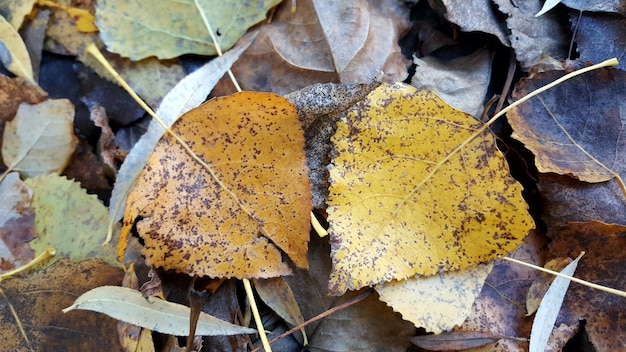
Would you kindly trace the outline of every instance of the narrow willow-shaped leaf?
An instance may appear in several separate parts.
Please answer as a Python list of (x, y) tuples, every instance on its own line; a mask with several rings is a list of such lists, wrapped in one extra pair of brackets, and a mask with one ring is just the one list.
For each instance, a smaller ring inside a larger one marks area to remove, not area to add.
[[(565, 278), (560, 277), (556, 277), (544, 297), (536, 313), (531, 332), (529, 351), (536, 352), (545, 351), (547, 344), (557, 318), (567, 290), (571, 281)], [(572, 276), (576, 269), (579, 261), (582, 256), (582, 254), (565, 267), (561, 272), (564, 275)]]
[(17, 31), (4, 17), (0, 16), (0, 60), (8, 70), (14, 74), (31, 82), (34, 82), (32, 67), (30, 59), (25, 45)]
[[(189, 334), (189, 325), (190, 307), (154, 298), (144, 298), (141, 292), (129, 288), (113, 286), (102, 286), (91, 290), (78, 297), (73, 305), (63, 310), (64, 313), (77, 309), (99, 312), (110, 316), (116, 319), (162, 333), (179, 336), (185, 336)], [(206, 336), (229, 335), (255, 333), (257, 330), (239, 326), (223, 321), (205, 313), (200, 313), (196, 331), (196, 335)]]
[[(179, 82), (164, 98), (156, 114), (170, 127), (179, 116), (202, 103), (218, 81), (248, 47), (254, 38), (250, 37), (223, 55), (211, 61)], [(138, 175), (143, 168), (156, 144), (165, 131), (156, 121), (151, 121), (147, 131), (136, 144), (126, 158), (119, 171), (110, 202), (110, 222), (117, 222), (124, 214), (124, 203), (126, 199), (127, 193), (134, 183)]]

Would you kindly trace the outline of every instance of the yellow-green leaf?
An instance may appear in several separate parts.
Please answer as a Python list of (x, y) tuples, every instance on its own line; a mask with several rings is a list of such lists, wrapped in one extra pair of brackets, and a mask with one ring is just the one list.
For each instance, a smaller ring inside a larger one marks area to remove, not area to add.
[(14, 74), (31, 82), (34, 82), (32, 67), (29, 55), (25, 45), (17, 31), (4, 17), (0, 16), (0, 60), (7, 69)]
[[(190, 53), (205, 55), (213, 55), (217, 53), (202, 17), (193, 0), (181, 0), (173, 2), (165, 0), (152, 1), (99, 0), (97, 4), (97, 24), (101, 31), (101, 35), (109, 50), (136, 60), (152, 56), (156, 56), (161, 59), (171, 58)], [(218, 1), (214, 0), (198, 0), (198, 4), (205, 14), (213, 30), (217, 35), (218, 44), (223, 51), (227, 50), (253, 25), (264, 19), (268, 10), (281, 2), (277, 0)]]
[(19, 171), (22, 175), (31, 177), (52, 172), (59, 172), (63, 170), (69, 161), (79, 140), (73, 133), (74, 108), (70, 101), (66, 99), (48, 100), (36, 105), (21, 104), (14, 119), (6, 124), (3, 138), (2, 155), (10, 170)]
[[(187, 336), (189, 332), (189, 323), (190, 311), (189, 307), (152, 297), (146, 298), (138, 291), (129, 288), (113, 286), (102, 286), (93, 289), (78, 297), (72, 306), (64, 309), (64, 313), (78, 309), (89, 310), (106, 314), (116, 319), (146, 328), (153, 331), (179, 336)], [(257, 332), (256, 330), (232, 324), (201, 312), (197, 322), (196, 335), (207, 336), (244, 334)]]
[(330, 170), (331, 184), (328, 208), (332, 248), (333, 266), (329, 287), (334, 294), (395, 279), (400, 280), (417, 275), (432, 275), (438, 272), (461, 269), (489, 261), (514, 249), (534, 225), (521, 194), (522, 187), (510, 176), (506, 162), (489, 130), (472, 139), (483, 124), (466, 114), (455, 110), (430, 92), (420, 92), (403, 84), (381, 86), (353, 108), (339, 124), (333, 139), (337, 155)]
[(34, 191), (32, 206), (35, 212), (35, 225), (38, 237), (28, 244), (38, 253), (49, 247), (55, 248), (57, 253), (54, 260), (62, 258), (68, 258), (74, 261), (79, 261), (92, 258), (100, 258), (112, 265), (118, 265), (115, 255), (115, 248), (111, 246), (102, 248), (102, 244), (107, 234), (108, 216), (107, 208), (101, 203), (95, 195), (90, 195), (76, 182), (55, 174), (49, 174), (25, 180), (25, 183)]

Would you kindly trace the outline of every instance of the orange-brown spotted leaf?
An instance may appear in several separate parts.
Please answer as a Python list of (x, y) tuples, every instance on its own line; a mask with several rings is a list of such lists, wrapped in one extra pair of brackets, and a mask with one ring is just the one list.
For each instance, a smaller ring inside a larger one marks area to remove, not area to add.
[(311, 200), (304, 151), (304, 138), (295, 107), (285, 99), (273, 94), (245, 92), (212, 100), (184, 114), (170, 129), (180, 136), (207, 165), (203, 166), (169, 135), (164, 136), (158, 143), (128, 198), (118, 253), (123, 253), (129, 232), (138, 216), (137, 231), (146, 244), (142, 251), (150, 265), (193, 275), (216, 277), (272, 277), (287, 274), (290, 270), (282, 257), (283, 251), (299, 267), (306, 268)]
[(382, 85), (353, 108), (339, 125), (333, 139), (337, 153), (330, 171), (331, 185), (328, 209), (332, 243), (333, 270), (329, 286), (334, 294), (395, 279), (401, 280), (416, 275), (431, 275), (437, 272), (471, 267), (512, 251), (534, 225), (521, 194), (522, 187), (510, 176), (507, 165), (490, 132), (482, 132), (474, 139), (469, 138), (481, 128), (481, 123), (464, 113), (454, 110), (430, 92), (419, 92), (409, 85)]

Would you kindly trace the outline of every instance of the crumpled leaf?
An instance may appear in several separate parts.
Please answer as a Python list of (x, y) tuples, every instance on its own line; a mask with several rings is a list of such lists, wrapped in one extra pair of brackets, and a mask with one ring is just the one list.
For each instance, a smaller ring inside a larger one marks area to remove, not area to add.
[(27, 263), (34, 258), (34, 251), (29, 247), (28, 243), (34, 236), (34, 215), (31, 208), (32, 190), (21, 181), (18, 173), (14, 172), (8, 174), (4, 179), (0, 181), (0, 193), (2, 196), (2, 202), (0, 202), (0, 271), (8, 271), (18, 267)]
[(466, 32), (472, 32), (476, 31), (483, 32), (495, 35), (504, 46), (510, 46), (510, 42), (507, 33), (498, 16), (493, 9), (493, 5), (491, 0), (473, 1), (471, 6), (467, 6), (467, 2), (463, 0), (442, 0), (446, 10), (443, 14), (447, 20), (459, 26), (460, 30)]
[[(539, 306), (535, 316), (530, 337), (529, 352), (541, 352), (546, 350), (547, 344), (561, 307), (563, 300), (571, 282), (568, 278), (556, 277), (545, 294)], [(582, 255), (580, 255), (565, 267), (560, 273), (569, 276), (573, 276)]]
[[(550, 250), (551, 257), (574, 257), (582, 251), (586, 252), (584, 259), (580, 262), (576, 271), (576, 277), (597, 284), (623, 290), (626, 284), (622, 269), (626, 265), (623, 248), (626, 231), (626, 227), (593, 221), (585, 223), (571, 223), (562, 227), (550, 229), (548, 234), (552, 239)], [(581, 319), (586, 321), (585, 330), (591, 343), (597, 352), (619, 351), (626, 345), (626, 336), (622, 333), (624, 328), (622, 323), (625, 319), (626, 306), (624, 298), (577, 284), (571, 286), (568, 290), (556, 322), (557, 327), (563, 324), (576, 329), (571, 331), (569, 337), (575, 333)], [(548, 345), (554, 350), (561, 350), (568, 339), (565, 338), (555, 342), (552, 335)]]
[[(575, 34), (573, 40), (577, 43), (576, 48), (580, 55), (579, 60), (598, 63), (612, 57), (620, 58), (619, 64), (613, 67), (623, 70), (626, 70), (626, 60), (623, 59), (623, 51), (626, 46), (626, 37), (623, 30), (626, 26), (626, 10), (620, 16), (611, 14), (601, 14), (584, 12), (581, 17), (579, 11), (570, 11), (570, 17), (571, 27)], [(626, 3), (622, 1), (623, 9), (626, 9)], [(591, 2), (590, 3), (604, 4), (607, 2)]]
[(467, 56), (444, 61), (431, 56), (422, 58), (414, 57), (414, 62), (417, 66), (415, 75), (410, 84), (420, 90), (431, 90), (452, 107), (479, 118), (483, 109), (483, 104), (491, 78), (491, 72), (493, 53), (486, 48), (482, 48)]
[[(63, 315), (61, 310), (71, 304), (80, 294), (98, 286), (120, 284), (123, 274), (120, 269), (111, 267), (99, 260), (89, 260), (76, 263), (63, 259), (45, 269), (30, 274), (22, 278), (16, 278), (2, 281), (2, 290), (5, 294), (0, 297), (0, 339), (3, 351), (65, 351), (70, 352), (99, 351), (122, 352), (117, 337), (115, 320), (88, 312), (75, 312), (70, 315)], [(24, 341), (7, 301), (11, 304), (20, 320), (30, 341), (30, 346)]]
[(68, 99), (50, 99), (36, 105), (21, 104), (14, 119), (6, 124), (3, 137), (2, 156), (9, 169), (18, 171), (23, 175), (31, 177), (52, 172), (59, 172), (63, 170), (69, 161), (78, 142), (73, 129), (74, 107)]
[(541, 1), (530, 1), (512, 2), (508, 0), (494, 0), (501, 12), (508, 15), (506, 21), (507, 25), (511, 32), (509, 36), (511, 43), (511, 47), (514, 49), (516, 58), (519, 62), (522, 69), (527, 72), (537, 63), (541, 60), (541, 56), (545, 54), (555, 58), (563, 59), (567, 57), (568, 51), (569, 39), (563, 30), (556, 16), (552, 12), (539, 17), (533, 17), (540, 9), (541, 5)]
[[(258, 39), (233, 67), (233, 72), (243, 90), (264, 91), (284, 95), (316, 83), (358, 83), (369, 82), (382, 71), (386, 73), (384, 81), (394, 82), (404, 80), (407, 75), (408, 61), (402, 56), (398, 43), (399, 38), (408, 28), (408, 9), (401, 3), (394, 1), (368, 1), (362, 0), (349, 2), (305, 0), (297, 2), (296, 13), (292, 13), (291, 2), (285, 1), (277, 9), (270, 24), (259, 27)], [(231, 83), (224, 80), (217, 86), (219, 94), (229, 94), (233, 92)]]
[(376, 290), (379, 294), (381, 300), (401, 314), (404, 319), (412, 322), (418, 327), (423, 327), (426, 331), (438, 334), (444, 331), (449, 331), (456, 326), (462, 324), (470, 313), (474, 301), (481, 291), (484, 282), (492, 268), (492, 264), (486, 264), (472, 268), (426, 277), (412, 278), (401, 281), (394, 281), (377, 285)]
[(150, 265), (193, 275), (216, 277), (256, 277), (265, 278), (283, 275), (292, 272), (282, 259), (282, 251), (299, 267), (307, 268), (307, 249), (311, 203), (304, 149), (304, 138), (294, 106), (285, 99), (269, 93), (242, 92), (231, 96), (214, 99), (182, 116), (172, 127), (172, 131), (188, 142), (194, 153), (208, 164), (208, 168), (191, 157), (181, 144), (169, 135), (163, 137), (156, 146), (128, 199), (117, 255), (122, 258), (130, 230), (140, 215), (143, 219), (137, 222), (137, 230), (146, 245), (142, 251)]
[[(77, 309), (94, 311), (106, 314), (112, 317), (154, 331), (179, 336), (187, 336), (189, 332), (189, 321), (190, 311), (189, 307), (155, 298), (145, 298), (141, 292), (124, 287), (112, 286), (102, 286), (93, 289), (81, 295), (70, 307), (63, 309), (64, 313)], [(230, 335), (255, 333), (256, 330), (236, 325), (220, 320), (205, 313), (201, 312), (197, 323), (196, 334), (213, 336), (218, 335)]]
[[(626, 163), (623, 158), (626, 152), (626, 141), (622, 136), (622, 127), (626, 118), (626, 72), (620, 70), (600, 69), (574, 78), (559, 85), (512, 110), (508, 115), (509, 122), (514, 130), (513, 137), (519, 140), (536, 155), (535, 163), (539, 171), (570, 175), (587, 182), (602, 182), (614, 179), (616, 174), (626, 180)], [(520, 82), (513, 93), (513, 99), (518, 99), (533, 90), (561, 76), (562, 72), (546, 72)]]
[[(165, 96), (156, 113), (167, 126), (171, 126), (178, 117), (184, 113), (201, 104), (209, 94), (217, 82), (239, 57), (244, 50), (251, 44), (251, 40), (241, 43), (223, 55), (214, 59), (183, 79)], [(110, 201), (110, 222), (115, 222), (123, 216), (127, 194), (147, 161), (152, 151), (164, 132), (163, 128), (155, 121), (151, 121), (149, 127), (127, 156), (118, 173), (115, 185), (113, 189)]]
[[(185, 54), (216, 55), (217, 53), (202, 17), (193, 0), (137, 2), (131, 2), (120, 0), (100, 0), (97, 4), (97, 24), (101, 31), (101, 36), (109, 50), (135, 60), (153, 56), (163, 59), (173, 58)], [(281, 2), (277, 0), (262, 1), (254, 0), (232, 2), (208, 0), (198, 0), (199, 5), (204, 11), (213, 31), (217, 34), (218, 44), (223, 51), (228, 50), (246, 31), (251, 26), (264, 19), (268, 10)]]
[(4, 17), (0, 16), (0, 60), (6, 69), (14, 74), (31, 82), (34, 83), (32, 67), (29, 55), (25, 45), (17, 31)]
[(32, 10), (34, 3), (38, 0), (3, 0), (0, 4), (0, 16), (4, 17), (14, 28), (19, 29), (21, 26), (26, 15), (28, 15)]
[(333, 264), (329, 290), (335, 294), (396, 279), (400, 280), (417, 275), (432, 275), (438, 272), (468, 268), (512, 251), (534, 225), (521, 194), (521, 186), (510, 176), (507, 165), (490, 132), (486, 131), (464, 144), (483, 125), (472, 117), (451, 108), (432, 93), (416, 91), (413, 87), (398, 84), (379, 87), (347, 113), (346, 119), (341, 121), (333, 138), (337, 155), (330, 170), (331, 186), (328, 204)]
[(55, 174), (49, 174), (25, 180), (26, 184), (33, 190), (34, 195), (32, 205), (36, 215), (35, 221), (38, 237), (30, 242), (30, 246), (38, 253), (42, 253), (45, 248), (52, 247), (56, 249), (56, 256), (52, 258), (52, 262), (63, 258), (68, 258), (74, 261), (79, 261), (91, 258), (99, 258), (114, 266), (118, 265), (113, 248), (111, 246), (103, 248), (101, 244), (106, 237), (107, 221), (107, 209), (94, 195), (90, 195), (75, 182)]

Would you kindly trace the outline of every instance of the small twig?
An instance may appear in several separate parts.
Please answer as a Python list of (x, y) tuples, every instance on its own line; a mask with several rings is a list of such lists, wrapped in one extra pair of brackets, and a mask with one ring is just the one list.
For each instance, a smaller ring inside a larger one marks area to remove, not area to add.
[(251, 310), (257, 326), (257, 330), (261, 339), (263, 347), (266, 352), (270, 352), (272, 351), (266, 335), (256, 302), (249, 279), (246, 278), (242, 279), (247, 296), (250, 301)]
[[(356, 297), (348, 301), (330, 309), (308, 320), (303, 323), (296, 326), (273, 339), (269, 341), (270, 344), (274, 343), (281, 339), (302, 329), (306, 326), (340, 310), (344, 309), (361, 301), (368, 297), (373, 291), (369, 289)], [(260, 351), (260, 348), (256, 348), (250, 352), (256, 352)]]

